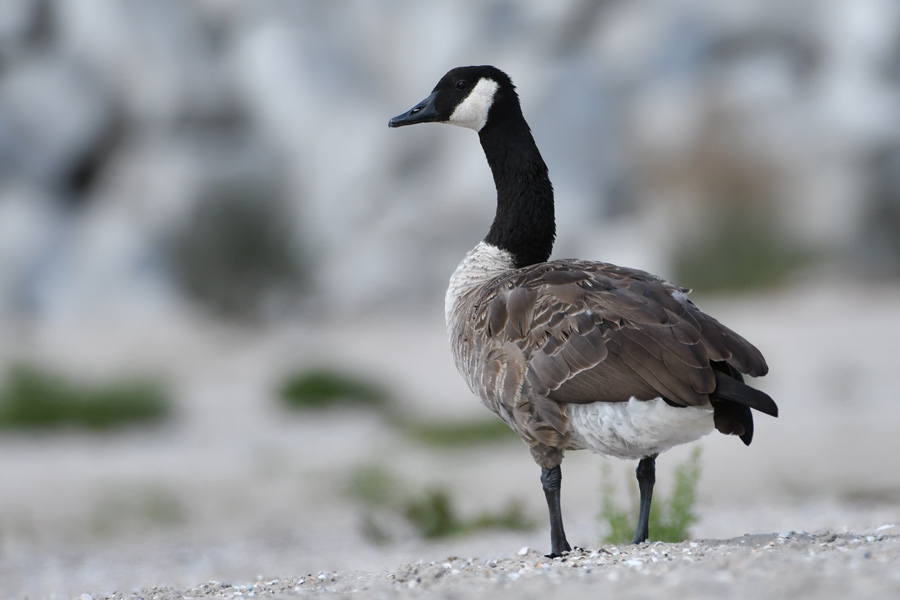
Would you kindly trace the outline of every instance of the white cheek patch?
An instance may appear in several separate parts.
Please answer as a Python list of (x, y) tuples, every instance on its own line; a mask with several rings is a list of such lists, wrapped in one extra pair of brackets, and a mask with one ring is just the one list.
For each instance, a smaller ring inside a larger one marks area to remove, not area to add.
[(498, 85), (496, 81), (486, 78), (481, 78), (467, 97), (456, 108), (447, 122), (464, 127), (479, 131), (483, 128), (487, 121), (489, 111), (492, 105)]

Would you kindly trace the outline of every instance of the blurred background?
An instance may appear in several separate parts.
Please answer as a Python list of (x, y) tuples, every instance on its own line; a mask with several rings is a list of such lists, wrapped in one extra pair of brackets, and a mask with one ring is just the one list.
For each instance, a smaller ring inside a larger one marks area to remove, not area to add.
[[(781, 419), (757, 418), (757, 438), (750, 450), (723, 436), (705, 439), (696, 536), (732, 537), (748, 532), (878, 527), (898, 518), (900, 475), (891, 460), (897, 451), (895, 372), (900, 354), (900, 8), (895, 0), (650, 0), (313, 2), (216, 0), (5, 0), (0, 7), (0, 500), (0, 594), (10, 597), (128, 591), (133, 587), (311, 573), (338, 568), (380, 568), (442, 554), (493, 556), (548, 543), (537, 469), (520, 443), (498, 431), (455, 373), (444, 337), (443, 294), (451, 270), (487, 230), (494, 208), (492, 178), (472, 132), (435, 126), (388, 131), (387, 120), (423, 99), (446, 70), (464, 64), (494, 64), (512, 75), (557, 191), (558, 242), (554, 256), (604, 260), (649, 270), (695, 290), (694, 300), (761, 347), (773, 373), (758, 383), (780, 402)], [(574, 544), (597, 546), (600, 463), (629, 474), (633, 465), (572, 454), (563, 493)], [(457, 535), (433, 541), (415, 510), (445, 510), (452, 501)]]

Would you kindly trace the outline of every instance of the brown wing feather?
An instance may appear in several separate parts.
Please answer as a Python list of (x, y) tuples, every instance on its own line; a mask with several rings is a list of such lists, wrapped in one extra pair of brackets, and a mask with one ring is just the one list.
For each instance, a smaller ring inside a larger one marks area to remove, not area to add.
[(482, 341), (483, 347), (476, 343), (470, 358), (476, 368), (471, 385), (487, 391), (483, 400), (527, 440), (559, 445), (568, 435), (564, 403), (615, 402), (664, 396), (672, 403), (689, 406), (706, 405), (717, 383), (710, 361), (725, 361), (741, 372), (758, 377), (768, 371), (761, 353), (743, 338), (704, 313), (686, 298), (684, 290), (646, 272), (600, 263), (577, 261), (557, 261), (515, 271), (494, 280), (477, 299), (466, 337)]

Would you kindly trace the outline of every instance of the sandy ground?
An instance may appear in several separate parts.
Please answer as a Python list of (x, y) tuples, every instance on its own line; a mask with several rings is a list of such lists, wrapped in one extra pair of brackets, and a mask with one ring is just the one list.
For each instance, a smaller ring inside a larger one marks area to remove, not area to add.
[[(773, 597), (867, 597), (900, 592), (900, 471), (896, 465), (900, 409), (893, 379), (900, 360), (900, 288), (835, 289), (823, 286), (751, 298), (700, 299), (704, 308), (750, 338), (764, 350), (773, 372), (759, 383), (780, 403), (781, 418), (759, 417), (752, 447), (720, 435), (704, 438), (698, 522), (692, 529), (694, 544), (651, 544), (635, 548), (602, 546), (597, 518), (602, 458), (573, 452), (563, 465), (563, 506), (570, 542), (588, 549), (562, 560), (543, 559), (549, 542), (539, 475), (525, 448), (515, 443), (448, 451), (424, 447), (401, 433), (390, 417), (360, 410), (298, 415), (282, 411), (273, 393), (285, 371), (298, 365), (337, 364), (379, 377), (393, 390), (401, 418), (436, 421), (474, 417), (484, 411), (468, 394), (449, 360), (440, 314), (381, 317), (361, 315), (351, 321), (290, 324), (275, 332), (224, 328), (187, 318), (137, 324), (84, 324), (38, 328), (6, 324), (0, 350), (3, 364), (30, 359), (75, 373), (102, 376), (129, 371), (159, 375), (169, 382), (178, 403), (177, 419), (161, 427), (96, 435), (73, 431), (38, 434), (2, 432), (0, 446), (0, 599), (106, 597), (286, 596), (311, 593), (373, 597), (537, 597), (549, 593), (603, 591), (643, 598), (666, 588), (685, 597), (759, 597), (761, 589)], [(386, 523), (393, 539), (375, 545), (362, 533), (366, 509), (347, 491), (354, 471), (374, 464), (390, 470), (411, 492), (438, 486), (451, 490), (460, 512), (468, 515), (518, 499), (539, 525), (534, 531), (486, 533), (425, 542), (399, 523)], [(658, 460), (659, 489), (668, 490), (672, 469), (690, 450), (677, 448)], [(629, 479), (633, 464), (612, 460), (614, 478)]]
[(314, 593), (319, 596), (382, 598), (499, 598), (594, 597), (658, 597), (661, 591), (670, 597), (701, 598), (851, 598), (897, 597), (900, 592), (900, 538), (881, 535), (828, 534), (785, 533), (774, 535), (752, 535), (726, 540), (705, 540), (676, 544), (654, 543), (625, 547), (607, 546), (594, 551), (578, 550), (553, 560), (525, 547), (511, 557), (484, 560), (450, 557), (443, 560), (402, 565), (393, 570), (380, 572), (322, 572), (284, 579), (261, 579), (246, 585), (214, 581), (182, 591), (165, 588), (142, 590), (127, 594), (112, 594), (109, 598), (154, 598), (160, 600), (199, 598), (287, 597)]

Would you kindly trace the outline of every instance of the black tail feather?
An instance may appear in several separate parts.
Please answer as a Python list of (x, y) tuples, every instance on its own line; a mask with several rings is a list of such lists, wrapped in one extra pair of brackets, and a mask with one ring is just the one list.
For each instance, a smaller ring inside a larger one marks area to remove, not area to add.
[(753, 438), (754, 426), (752, 412), (748, 407), (726, 401), (718, 400), (714, 397), (710, 399), (714, 410), (714, 423), (717, 430), (725, 435), (738, 435), (744, 444), (749, 446)]
[(742, 381), (720, 371), (716, 370), (715, 374), (716, 382), (716, 388), (710, 398), (728, 401), (757, 410), (774, 417), (778, 417), (778, 407), (771, 397), (764, 393), (743, 383)]
[(745, 384), (741, 373), (731, 365), (725, 362), (715, 361), (711, 364), (714, 368), (717, 387), (710, 397), (710, 401), (714, 409), (714, 421), (716, 429), (722, 433), (730, 435), (738, 435), (745, 445), (750, 445), (754, 431), (752, 408), (777, 417), (778, 411), (776, 404), (768, 395)]

